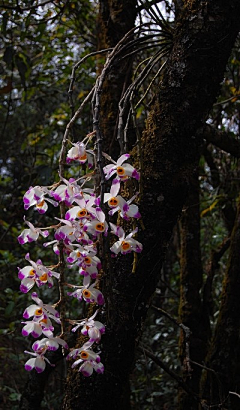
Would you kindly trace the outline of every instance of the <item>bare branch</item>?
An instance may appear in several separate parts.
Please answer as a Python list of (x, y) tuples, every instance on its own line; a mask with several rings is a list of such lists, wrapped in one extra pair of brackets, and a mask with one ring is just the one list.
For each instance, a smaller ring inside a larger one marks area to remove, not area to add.
[(230, 133), (224, 132), (216, 129), (207, 123), (203, 128), (199, 129), (197, 133), (198, 136), (201, 136), (206, 139), (208, 143), (212, 143), (213, 144), (222, 150), (232, 155), (236, 158), (240, 158), (240, 143), (237, 139), (230, 135)]
[(200, 402), (200, 400), (197, 394), (191, 390), (181, 377), (170, 369), (160, 358), (155, 355), (147, 348), (142, 345), (140, 345), (140, 349), (144, 352), (144, 354), (148, 357), (153, 361), (175, 380), (177, 381), (178, 385), (182, 387), (187, 393), (194, 397), (197, 402)]

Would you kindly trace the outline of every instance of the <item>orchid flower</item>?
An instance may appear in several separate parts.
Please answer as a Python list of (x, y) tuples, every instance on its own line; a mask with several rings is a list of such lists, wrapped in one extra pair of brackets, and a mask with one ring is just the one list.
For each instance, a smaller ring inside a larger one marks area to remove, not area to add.
[(82, 365), (80, 366), (79, 371), (84, 375), (82, 376), (88, 377), (92, 375), (93, 371), (93, 369), (99, 374), (103, 374), (104, 372), (104, 365), (100, 362), (98, 363), (94, 361), (84, 361)]
[(35, 206), (35, 209), (41, 214), (45, 213), (47, 211), (48, 207), (47, 202), (51, 203), (54, 207), (58, 206), (58, 203), (49, 198), (45, 198), (45, 194), (49, 192), (48, 191), (47, 188), (46, 188), (38, 186), (34, 187), (30, 187), (28, 191), (25, 194), (23, 198), (24, 205), (24, 209), (27, 210), (32, 206)]
[(30, 372), (34, 367), (38, 373), (44, 372), (46, 365), (45, 361), (46, 362), (52, 366), (56, 366), (50, 363), (50, 362), (44, 355), (48, 350), (53, 351), (57, 350), (59, 346), (60, 345), (64, 347), (65, 348), (69, 348), (68, 347), (65, 341), (58, 337), (53, 337), (49, 338), (43, 338), (42, 340), (34, 342), (32, 346), (34, 353), (27, 351), (24, 352), (36, 357), (33, 360), (33, 358), (28, 360), (25, 365), (25, 369)]
[(30, 333), (34, 338), (38, 338), (42, 333), (46, 337), (53, 337), (53, 334), (54, 328), (50, 319), (45, 315), (41, 315), (40, 318), (35, 318), (34, 320), (26, 322), (21, 322), (25, 325), (22, 330), (22, 335), (25, 336), (29, 336)]
[(61, 180), (62, 180), (64, 184), (60, 184), (55, 190), (53, 188), (50, 192), (50, 194), (56, 201), (60, 202), (64, 201), (67, 206), (71, 206), (72, 203), (74, 199), (74, 196), (80, 193), (82, 191), (81, 190), (75, 179), (71, 178), (68, 180), (62, 177), (61, 176)]
[(110, 208), (114, 208), (118, 206), (119, 204), (119, 198), (118, 193), (120, 189), (120, 183), (119, 179), (113, 179), (112, 184), (110, 189), (110, 193), (105, 193), (104, 196), (104, 203), (108, 202), (108, 204)]
[(42, 264), (41, 259), (36, 262), (31, 260), (27, 252), (25, 259), (29, 261), (31, 265), (29, 265), (21, 269), (19, 268), (18, 276), (21, 281), (20, 289), (23, 293), (27, 293), (34, 285), (36, 283), (38, 287), (48, 282), (48, 286), (51, 287), (53, 286), (53, 282), (52, 275), (58, 279), (59, 279), (60, 275), (59, 273), (51, 270), (47, 268)]
[(96, 303), (99, 305), (103, 305), (105, 302), (102, 292), (95, 288), (96, 282), (91, 285), (90, 284), (90, 276), (84, 276), (83, 281), (83, 286), (78, 287), (74, 292), (70, 293), (68, 293), (68, 295), (76, 298), (81, 301), (83, 299), (88, 303)]
[(111, 223), (110, 224), (112, 230), (111, 232), (115, 234), (115, 235), (119, 237), (119, 241), (115, 242), (113, 246), (109, 249), (114, 253), (117, 254), (120, 252), (123, 254), (131, 253), (129, 252), (133, 251), (139, 253), (142, 251), (142, 244), (140, 243), (136, 240), (131, 237), (139, 230), (137, 228), (134, 230), (129, 234), (127, 236), (122, 228)]
[[(79, 244), (73, 244), (73, 246), (76, 246), (76, 249), (71, 251), (67, 259), (67, 262), (72, 264), (73, 263), (77, 262), (78, 266), (82, 265), (81, 264), (87, 256), (92, 257), (96, 255), (97, 251), (93, 244), (89, 245), (90, 246), (86, 245), (83, 246)], [(101, 261), (97, 258), (99, 262)]]
[(45, 369), (46, 365), (46, 361), (49, 365), (54, 367), (55, 365), (50, 363), (50, 362), (44, 355), (49, 349), (48, 345), (45, 343), (39, 346), (39, 342), (34, 342), (31, 348), (35, 351), (33, 352), (25, 351), (23, 352), (31, 355), (36, 357), (28, 360), (25, 364), (25, 368), (27, 371), (31, 371), (34, 367), (37, 372), (38, 373), (42, 373)]
[(100, 356), (96, 353), (91, 350), (91, 347), (93, 343), (93, 341), (87, 341), (81, 348), (75, 349), (71, 352), (69, 354), (66, 359), (74, 358), (75, 360), (78, 356), (79, 357), (72, 365), (72, 369), (80, 364), (81, 364), (79, 371), (86, 377), (88, 377), (92, 375), (94, 369), (97, 373), (98, 373), (102, 374), (104, 371), (104, 367), (100, 360)]
[(91, 168), (93, 167), (93, 160), (94, 154), (93, 150), (87, 150), (85, 144), (82, 142), (78, 142), (76, 143), (72, 143), (73, 147), (69, 150), (67, 154), (66, 161), (69, 165), (72, 161), (78, 161), (81, 165), (86, 163), (87, 161), (88, 163), (88, 167)]
[(100, 356), (93, 352), (88, 350), (82, 350), (79, 354), (80, 358), (78, 359), (72, 364), (72, 368), (73, 368), (81, 364), (79, 371), (86, 377), (88, 377), (92, 375), (94, 369), (97, 373), (98, 373), (102, 374), (104, 371), (104, 367), (102, 363), (100, 361)]
[(81, 333), (86, 336), (89, 336), (89, 341), (98, 343), (100, 341), (101, 337), (102, 334), (105, 333), (105, 327), (101, 322), (97, 321), (94, 320), (98, 312), (98, 309), (89, 319), (85, 319), (79, 322), (74, 322), (77, 324), (72, 330), (72, 332), (76, 332), (79, 327), (83, 326)]
[(75, 221), (70, 221), (62, 219), (57, 218), (60, 222), (64, 223), (64, 226), (62, 226), (56, 230), (55, 235), (55, 239), (59, 241), (62, 239), (67, 246), (76, 240), (81, 243), (85, 245), (92, 244), (92, 242), (86, 232), (87, 230), (87, 224), (88, 220), (86, 219), (82, 219), (81, 222)]
[(39, 341), (35, 341), (32, 346), (33, 350), (37, 352), (42, 351), (44, 351), (47, 347), (47, 350), (54, 351), (56, 351), (60, 345), (66, 349), (68, 349), (68, 345), (67, 344), (64, 340), (59, 337), (52, 337), (54, 336), (50, 337), (44, 338)]
[(67, 220), (79, 219), (86, 218), (95, 218), (96, 216), (96, 211), (94, 207), (91, 205), (93, 205), (95, 201), (95, 197), (90, 197), (89, 200), (85, 201), (87, 200), (84, 198), (79, 199), (75, 198), (75, 202), (79, 204), (78, 205), (73, 207), (66, 213), (65, 218)]
[(93, 266), (89, 266), (91, 267), (86, 267), (84, 268), (80, 267), (79, 272), (80, 275), (85, 276), (90, 276), (92, 280), (93, 279), (96, 279), (98, 274), (98, 270)]
[(59, 316), (59, 314), (51, 305), (47, 304), (43, 304), (42, 300), (38, 297), (37, 293), (33, 292), (31, 296), (33, 300), (36, 304), (31, 305), (27, 308), (25, 310), (23, 314), (23, 318), (28, 319), (33, 316), (33, 320), (42, 319), (45, 317), (48, 318), (55, 320), (56, 322), (60, 324), (61, 322)]
[(86, 341), (81, 348), (76, 348), (72, 350), (71, 351), (67, 356), (66, 358), (67, 360), (72, 359), (70, 358), (76, 359), (76, 358), (81, 351), (89, 350), (92, 346), (94, 342), (92, 341), (91, 343), (88, 339), (87, 343)]
[(116, 174), (118, 178), (122, 181), (124, 181), (131, 177), (136, 178), (134, 179), (139, 180), (140, 176), (136, 169), (131, 165), (127, 163), (123, 164), (126, 160), (130, 158), (130, 154), (123, 154), (116, 162), (111, 159), (111, 161), (115, 164), (113, 165), (109, 164), (103, 168), (105, 175), (106, 180), (110, 179), (112, 175)]
[(50, 362), (44, 355), (45, 352), (37, 353), (38, 352), (33, 353), (28, 351), (25, 351), (23, 352), (31, 355), (36, 357), (28, 360), (25, 364), (25, 370), (30, 371), (34, 369), (34, 367), (37, 372), (38, 373), (42, 373), (45, 369), (46, 365), (45, 361), (46, 362), (51, 366), (54, 367), (55, 365), (50, 363)]
[(24, 215), (24, 219), (25, 223), (29, 226), (29, 229), (24, 229), (20, 235), (18, 237), (18, 242), (22, 245), (28, 242), (32, 242), (37, 240), (40, 234), (41, 235), (45, 238), (49, 235), (49, 232), (43, 228), (36, 228), (32, 223), (27, 221)]
[(96, 210), (96, 215), (97, 219), (90, 221), (86, 223), (87, 232), (89, 232), (94, 238), (98, 236), (99, 234), (103, 233), (106, 235), (107, 235), (108, 225), (105, 220), (105, 215), (103, 211), (102, 211), (100, 207), (97, 207)]

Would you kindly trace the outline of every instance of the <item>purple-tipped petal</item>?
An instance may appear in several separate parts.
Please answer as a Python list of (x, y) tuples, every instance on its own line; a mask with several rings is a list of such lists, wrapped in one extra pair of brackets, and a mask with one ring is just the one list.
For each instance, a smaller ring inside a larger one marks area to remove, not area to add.
[(135, 169), (132, 174), (132, 177), (136, 179), (137, 180), (141, 179), (140, 178), (140, 175)]

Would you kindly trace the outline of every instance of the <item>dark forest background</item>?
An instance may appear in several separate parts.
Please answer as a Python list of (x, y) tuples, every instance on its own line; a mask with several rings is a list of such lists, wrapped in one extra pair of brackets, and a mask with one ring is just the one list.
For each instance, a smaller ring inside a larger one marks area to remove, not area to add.
[[(140, 259), (135, 273), (131, 273), (132, 258), (117, 265), (115, 288), (121, 287), (113, 302), (119, 317), (112, 313), (112, 323), (102, 349), (109, 349), (109, 356), (106, 360), (106, 378), (99, 375), (93, 379), (96, 389), (87, 380), (80, 382), (90, 395), (97, 398), (85, 410), (92, 409), (97, 401), (105, 397), (104, 383), (116, 377), (119, 396), (117, 403), (101, 408), (145, 410), (210, 409), (240, 409), (240, 218), (239, 214), (240, 156), (240, 56), (238, 26), (239, 6), (235, 0), (228, 6), (222, 1), (109, 1), (19, 1), (0, 1), (0, 168), (0, 254), (1, 284), (0, 409), (33, 408), (35, 382), (41, 387), (41, 408), (52, 410), (61, 408), (74, 410), (80, 407), (79, 397), (72, 399), (74, 388), (80, 381), (67, 374), (65, 359), (59, 361), (53, 373), (45, 375), (45, 381), (31, 380), (24, 368), (26, 357), (24, 352), (33, 342), (21, 336), (22, 313), (31, 298), (19, 292), (18, 266), (23, 266), (25, 253), (30, 250), (32, 258), (52, 259), (51, 249), (41, 247), (42, 243), (20, 246), (16, 238), (25, 227), (23, 221), (24, 212), (22, 198), (29, 186), (49, 185), (58, 180), (58, 160), (65, 128), (76, 110), (91, 90), (105, 63), (106, 55), (94, 52), (107, 48), (112, 48), (133, 28), (142, 24), (142, 29), (135, 30), (123, 45), (120, 57), (114, 57), (104, 82), (101, 97), (101, 125), (105, 150), (116, 160), (120, 151), (118, 139), (119, 102), (130, 85), (135, 83), (127, 100), (125, 93), (126, 110), (123, 114), (128, 147), (142, 176), (143, 184), (139, 205), (143, 217), (139, 227), (145, 251)], [(71, 139), (76, 142), (92, 131), (92, 112), (90, 103), (85, 106), (71, 131)], [(49, 213), (40, 217), (31, 209), (27, 219), (42, 226), (50, 224), (56, 211), (50, 207)], [(75, 72), (74, 86), (69, 90), (73, 66), (90, 53)], [(66, 309), (73, 315), (79, 315), (79, 305), (76, 301)], [(122, 350), (119, 359), (111, 345), (120, 342)], [(111, 300), (109, 283), (105, 282), (103, 291)], [(67, 169), (69, 177), (78, 175), (78, 168)], [(121, 335), (133, 334), (129, 347)], [(27, 393), (29, 386), (34, 386), (30, 400)], [(40, 295), (45, 296), (51, 291), (41, 289)], [(132, 309), (139, 304), (139, 315)]]

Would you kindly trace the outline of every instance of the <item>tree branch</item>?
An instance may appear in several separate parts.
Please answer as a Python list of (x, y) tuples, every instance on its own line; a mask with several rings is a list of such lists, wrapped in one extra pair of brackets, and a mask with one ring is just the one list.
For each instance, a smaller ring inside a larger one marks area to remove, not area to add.
[(216, 129), (207, 123), (203, 128), (199, 129), (197, 133), (197, 136), (201, 136), (206, 139), (207, 142), (213, 144), (222, 150), (232, 155), (236, 158), (240, 158), (240, 142), (228, 133)]
[(140, 349), (144, 352), (144, 354), (148, 357), (155, 363), (160, 367), (175, 380), (176, 380), (179, 385), (189, 394), (194, 397), (196, 401), (199, 401), (197, 394), (192, 391), (180, 376), (171, 370), (160, 358), (156, 356), (150, 351), (145, 347), (142, 345), (140, 345)]

